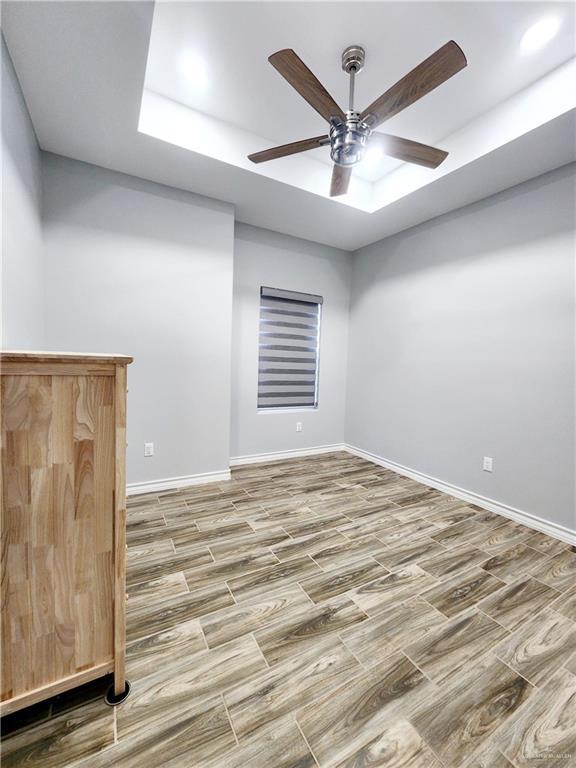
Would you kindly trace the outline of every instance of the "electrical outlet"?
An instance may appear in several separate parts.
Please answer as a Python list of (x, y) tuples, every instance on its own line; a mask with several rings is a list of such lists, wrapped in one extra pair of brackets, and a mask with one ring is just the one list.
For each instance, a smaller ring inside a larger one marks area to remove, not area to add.
[(150, 442), (144, 444), (144, 456), (146, 457), (150, 457), (154, 455), (154, 443)]
[(493, 458), (491, 457), (484, 457), (483, 460), (483, 470), (488, 472), (492, 472), (493, 470)]
[(301, 422), (297, 422), (296, 425), (296, 431), (298, 432), (302, 432), (303, 430), (303, 423)]

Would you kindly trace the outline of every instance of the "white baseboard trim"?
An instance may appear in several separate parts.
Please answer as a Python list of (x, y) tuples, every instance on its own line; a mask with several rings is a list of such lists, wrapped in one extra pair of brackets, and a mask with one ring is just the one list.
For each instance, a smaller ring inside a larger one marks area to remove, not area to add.
[[(576, 546), (576, 531), (561, 525), (545, 520), (540, 517), (438, 479), (351, 445), (341, 443), (308, 448), (232, 457), (230, 459), (230, 467), (260, 463), (264, 463), (342, 451), (345, 451), (441, 491), (539, 531), (575, 546)], [(195, 485), (227, 481), (231, 479), (230, 470), (213, 473), (204, 473), (145, 482), (127, 484), (127, 496), (157, 492)]]
[(308, 448), (249, 455), (232, 457), (230, 459), (230, 467), (259, 463), (264, 463), (282, 460), (309, 456), (346, 450), (346, 446), (342, 443), (335, 444), (319, 446)]
[(175, 489), (195, 485), (227, 481), (231, 479), (231, 475), (229, 470), (213, 473), (204, 473), (187, 476), (176, 477), (138, 483), (131, 483), (127, 485), (127, 495), (129, 496)]
[(440, 480), (358, 448), (350, 445), (345, 445), (345, 449), (352, 454), (391, 470), (399, 474), (410, 478), (467, 502), (472, 503), (483, 508), (570, 544), (576, 546), (576, 531), (552, 522), (543, 519), (537, 516)]
[[(230, 470), (216, 473), (209, 473), (162, 479), (139, 483), (132, 483), (127, 485), (127, 495), (129, 496), (175, 489), (181, 487), (225, 481), (231, 479)], [(345, 444), (340, 443), (309, 448), (233, 457), (230, 458), (230, 466), (241, 466), (247, 464), (251, 464), (275, 461), (346, 450)]]

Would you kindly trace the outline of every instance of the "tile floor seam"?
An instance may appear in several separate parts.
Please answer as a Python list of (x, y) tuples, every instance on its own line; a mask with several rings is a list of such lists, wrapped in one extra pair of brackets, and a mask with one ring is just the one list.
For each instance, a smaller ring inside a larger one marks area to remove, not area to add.
[[(199, 618), (195, 620), (197, 621), (199, 626), (201, 635), (205, 645), (205, 650), (207, 651), (212, 650), (209, 645), (208, 642), (201, 619), (203, 617), (199, 617)], [(214, 646), (217, 647), (219, 646)]]
[(265, 655), (263, 650), (257, 640), (255, 636), (255, 632), (253, 631), (249, 633), (248, 633), (253, 639), (255, 644), (258, 649), (258, 650), (265, 662), (267, 669), (273, 669), (273, 667), (268, 661)]
[(224, 695), (224, 692), (221, 692), (219, 695), (225, 710), (234, 738), (236, 742), (236, 746), (240, 749), (241, 745), (238, 738), (227, 706)]
[[(441, 768), (447, 768), (447, 764), (440, 756), (425, 737), (420, 733), (416, 727), (412, 722), (408, 716), (407, 720), (414, 729), (419, 736), (434, 756), (438, 762)], [(409, 766), (405, 767), (409, 768)]]
[(320, 763), (314, 752), (311, 747), (300, 725), (297, 720), (296, 716), (294, 716), (294, 720), (296, 727), (300, 733), (309, 750), (312, 757), (318, 767), (321, 768)]
[(433, 685), (437, 688), (441, 688), (440, 684), (433, 680), (408, 654), (405, 649), (398, 648), (396, 652), (400, 653), (405, 658), (417, 669), (418, 669), (425, 678)]
[[(558, 594), (553, 599), (555, 600), (559, 597), (566, 593), (550, 585), (538, 578), (532, 574), (527, 574), (527, 575), (519, 577), (515, 582), (511, 582), (511, 584), (515, 583), (521, 580), (526, 578), (530, 578), (539, 583), (540, 585), (552, 590)], [(574, 583), (569, 586), (566, 591), (570, 589), (574, 586), (576, 586), (576, 578)]]
[(336, 636), (340, 642), (344, 645), (346, 649), (351, 655), (358, 663), (362, 669), (369, 672), (370, 667), (360, 660), (356, 654), (352, 650), (348, 644), (347, 644), (345, 639), (341, 635), (341, 633), (336, 633)]
[[(239, 604), (234, 595), (232, 591), (229, 586), (227, 581), (225, 581), (223, 582), (227, 589), (231, 597), (234, 602), (234, 604), (239, 605)], [(208, 615), (210, 614), (205, 614)]]
[[(489, 614), (484, 611), (480, 608), (478, 604), (475, 605), (476, 610), (487, 618), (491, 620), (497, 624), (508, 633), (508, 636), (511, 636), (515, 630), (507, 628), (496, 619)], [(492, 594), (497, 594), (498, 590), (497, 591)]]

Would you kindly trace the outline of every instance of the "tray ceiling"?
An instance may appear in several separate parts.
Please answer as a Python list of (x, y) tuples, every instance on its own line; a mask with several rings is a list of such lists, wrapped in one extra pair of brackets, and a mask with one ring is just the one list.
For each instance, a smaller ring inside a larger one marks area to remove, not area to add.
[[(574, 132), (574, 5), (567, 3), (434, 3), (263, 3), (11, 2), (3, 3), (3, 29), (42, 149), (234, 203), (239, 220), (351, 250), (576, 159)], [(383, 125), (382, 130), (449, 149), (451, 157), (435, 172), (382, 158), (357, 172), (349, 194), (340, 199), (327, 199), (330, 173), (326, 149), (257, 166), (246, 161), (246, 153), (323, 132), (322, 120), (267, 63), (267, 55), (283, 47), (293, 47), (344, 107), (347, 82), (339, 64), (342, 49), (353, 42), (367, 48), (366, 69), (358, 76), (357, 101), (363, 106), (450, 38), (462, 45), (470, 65), (440, 88)], [(523, 32), (543, 16), (559, 18), (560, 30), (552, 43), (528, 55), (520, 49)]]

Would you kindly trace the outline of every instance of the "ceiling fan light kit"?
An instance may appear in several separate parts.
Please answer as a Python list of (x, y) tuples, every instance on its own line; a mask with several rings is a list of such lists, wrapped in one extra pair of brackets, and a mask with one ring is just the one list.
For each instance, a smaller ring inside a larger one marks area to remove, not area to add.
[(335, 164), (342, 166), (352, 166), (358, 163), (363, 159), (371, 130), (366, 122), (362, 121), (359, 113), (349, 110), (346, 114), (346, 121), (341, 121), (336, 118), (332, 121), (329, 133), (331, 152), (331, 158)]
[(291, 155), (330, 144), (330, 155), (333, 162), (330, 196), (342, 195), (347, 192), (353, 166), (361, 162), (370, 144), (378, 144), (384, 153), (401, 160), (434, 169), (449, 155), (445, 151), (403, 138), (374, 132), (376, 127), (433, 90), (466, 66), (467, 62), (462, 50), (454, 41), (449, 41), (384, 93), (362, 112), (354, 110), (355, 77), (364, 68), (366, 51), (359, 45), (350, 45), (342, 53), (342, 68), (350, 77), (348, 110), (344, 112), (295, 52), (289, 48), (279, 51), (269, 57), (269, 61), (289, 83), (330, 125), (329, 134), (290, 143), (249, 155), (251, 161), (257, 163)]

